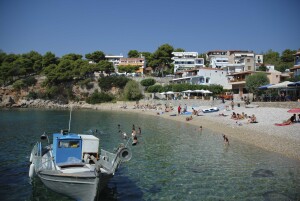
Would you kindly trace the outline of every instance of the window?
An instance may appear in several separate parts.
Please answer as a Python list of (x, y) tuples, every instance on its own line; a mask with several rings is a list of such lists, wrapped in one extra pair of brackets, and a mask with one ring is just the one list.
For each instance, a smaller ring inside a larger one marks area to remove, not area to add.
[(251, 66), (248, 66), (248, 70), (250, 71), (251, 70)]
[(80, 142), (77, 140), (62, 140), (60, 141), (59, 142), (59, 148), (78, 148), (80, 146)]
[(250, 59), (247, 59), (247, 62), (250, 62)]

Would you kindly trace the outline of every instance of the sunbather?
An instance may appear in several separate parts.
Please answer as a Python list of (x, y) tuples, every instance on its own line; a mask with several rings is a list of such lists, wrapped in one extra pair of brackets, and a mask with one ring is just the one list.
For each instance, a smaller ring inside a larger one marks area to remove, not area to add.
[(248, 121), (248, 123), (257, 123), (257, 119), (255, 115), (253, 114)]

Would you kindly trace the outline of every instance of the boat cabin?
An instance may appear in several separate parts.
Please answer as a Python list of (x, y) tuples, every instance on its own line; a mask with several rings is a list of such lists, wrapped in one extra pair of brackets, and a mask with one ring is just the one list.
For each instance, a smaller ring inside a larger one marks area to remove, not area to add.
[(96, 137), (92, 135), (79, 135), (70, 133), (66, 134), (59, 133), (55, 133), (54, 135), (53, 133), (53, 156), (56, 163), (56, 164), (60, 166), (76, 164), (80, 164), (84, 158), (84, 154), (94, 155), (97, 159), (98, 155), (99, 143), (99, 139)]

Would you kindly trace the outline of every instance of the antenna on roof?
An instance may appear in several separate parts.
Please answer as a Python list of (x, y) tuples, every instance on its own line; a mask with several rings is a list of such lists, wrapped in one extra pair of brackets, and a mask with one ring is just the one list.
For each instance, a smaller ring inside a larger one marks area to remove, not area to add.
[(70, 112), (69, 123), (69, 127), (68, 131), (70, 132), (71, 124), (72, 110), (72, 105), (70, 108)]

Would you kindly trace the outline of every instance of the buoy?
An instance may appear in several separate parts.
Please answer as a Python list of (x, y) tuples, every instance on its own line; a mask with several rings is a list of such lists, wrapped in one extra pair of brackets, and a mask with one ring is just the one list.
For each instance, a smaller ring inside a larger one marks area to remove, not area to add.
[(34, 174), (34, 168), (35, 170), (33, 162), (30, 166), (29, 171), (29, 177), (32, 178)]
[[(119, 151), (118, 155), (122, 161), (122, 162), (126, 162), (130, 160), (132, 156), (132, 154), (131, 150), (130, 150), (127, 148), (123, 148)], [(136, 143), (131, 145), (134, 145), (132, 146), (136, 145)]]
[(30, 163), (32, 163), (33, 158), (33, 154), (31, 152), (30, 157)]

